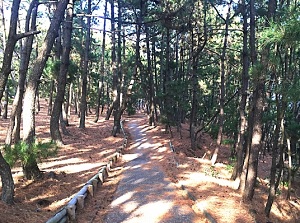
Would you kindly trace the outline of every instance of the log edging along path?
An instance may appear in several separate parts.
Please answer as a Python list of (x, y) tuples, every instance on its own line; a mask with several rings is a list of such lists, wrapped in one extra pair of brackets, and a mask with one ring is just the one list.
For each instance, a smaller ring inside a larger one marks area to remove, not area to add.
[(45, 222), (48, 223), (55, 223), (76, 222), (76, 210), (84, 209), (84, 204), (86, 196), (89, 194), (93, 197), (95, 191), (98, 186), (103, 184), (108, 177), (110, 171), (113, 164), (117, 162), (121, 155), (123, 150), (127, 147), (127, 136), (124, 130), (123, 121), (120, 122), (122, 132), (124, 137), (123, 140), (123, 144), (121, 148), (116, 149), (116, 151), (112, 158), (108, 162), (105, 166), (100, 169), (97, 174), (94, 175), (74, 196), (69, 202), (52, 217)]

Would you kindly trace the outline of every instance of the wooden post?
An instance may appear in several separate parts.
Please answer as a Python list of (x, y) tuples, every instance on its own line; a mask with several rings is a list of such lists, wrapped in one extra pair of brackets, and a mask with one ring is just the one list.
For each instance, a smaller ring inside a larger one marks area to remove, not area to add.
[(77, 200), (78, 207), (79, 209), (83, 209), (84, 207), (84, 200), (87, 194), (83, 195), (78, 195)]
[(98, 184), (98, 179), (93, 179), (92, 184), (94, 188), (94, 190), (97, 188)]
[(89, 193), (93, 198), (94, 194), (93, 185), (87, 185), (88, 191)]
[(73, 222), (71, 223), (75, 222), (76, 218), (76, 212), (75, 214), (76, 206), (74, 205), (68, 205), (67, 208), (67, 213), (69, 218), (69, 222)]

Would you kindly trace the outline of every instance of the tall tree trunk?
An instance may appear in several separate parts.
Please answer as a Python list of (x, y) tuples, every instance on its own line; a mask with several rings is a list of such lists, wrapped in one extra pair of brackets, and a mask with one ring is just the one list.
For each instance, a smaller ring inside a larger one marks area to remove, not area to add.
[[(192, 30), (192, 46), (196, 46), (196, 49), (192, 48), (191, 56), (192, 64), (191, 63), (192, 71), (192, 78), (191, 76), (192, 82), (192, 104), (190, 122), (190, 129), (191, 147), (192, 149), (196, 149), (196, 143), (197, 135), (199, 131), (195, 132), (196, 118), (197, 114), (196, 109), (197, 111), (197, 88), (198, 82), (197, 71), (197, 67), (199, 59), (199, 55), (203, 50), (207, 42), (207, 12), (207, 3), (205, 0), (204, 3), (203, 12), (204, 16), (203, 29), (204, 31), (203, 36), (200, 40), (199, 34), (197, 40), (198, 41), (194, 41), (194, 34)], [(202, 43), (200, 42), (203, 41)]]
[(62, 109), (65, 92), (66, 84), (68, 69), (70, 62), (69, 55), (70, 57), (71, 43), (72, 30), (73, 12), (73, 1), (69, 0), (67, 8), (66, 20), (63, 27), (63, 41), (61, 61), (59, 73), (57, 81), (57, 93), (54, 104), (52, 114), (50, 121), (50, 132), (52, 140), (62, 144), (62, 138), (59, 129), (59, 123), (60, 117), (62, 113)]
[(113, 110), (117, 107), (118, 95), (117, 89), (118, 81), (117, 69), (116, 62), (116, 44), (115, 23), (115, 19), (114, 10), (115, 12), (114, 0), (112, 0), (110, 4), (111, 4), (111, 42), (112, 46), (111, 53), (111, 67), (113, 79), (112, 85), (112, 92), (113, 100), (107, 112), (106, 118), (104, 119), (109, 120)]
[(145, 25), (146, 36), (146, 40), (147, 58), (147, 70), (149, 81), (149, 87), (148, 85), (149, 91), (149, 105), (150, 109), (149, 114), (149, 124), (150, 126), (155, 125), (155, 112), (154, 91), (154, 87), (153, 74), (151, 66), (151, 57), (150, 42), (150, 38), (149, 29), (148, 25)]
[[(122, 1), (118, 0), (118, 29), (117, 56), (117, 84), (116, 82), (117, 88), (117, 99), (114, 106), (114, 125), (112, 133), (113, 136), (117, 136), (115, 135), (120, 132), (120, 125), (121, 117), (126, 107), (126, 99), (123, 100), (124, 103), (122, 103), (122, 95), (123, 97), (122, 91), (121, 82), (123, 78), (122, 75), (122, 40), (121, 36), (122, 22), (122, 17), (121, 19), (122, 11), (122, 7), (121, 2)], [(123, 106), (122, 107), (121, 109), (121, 102)]]
[(252, 117), (252, 128), (250, 129), (251, 133), (250, 144), (249, 162), (248, 162), (246, 178), (245, 183), (245, 187), (243, 193), (243, 201), (249, 201), (253, 199), (254, 193), (254, 189), (256, 181), (257, 176), (258, 156), (259, 151), (261, 146), (262, 130), (262, 118), (264, 102), (264, 89), (265, 77), (258, 68), (257, 59), (257, 55), (255, 43), (256, 36), (255, 31), (256, 27), (255, 16), (255, 11), (254, 0), (250, 0), (250, 44), (251, 60), (253, 68), (256, 69), (253, 79), (254, 85), (253, 99), (252, 106), (250, 113)]
[[(25, 81), (28, 69), (34, 36), (27, 37), (22, 45), (21, 56), (19, 70), (19, 77), (17, 91), (13, 103), (11, 111), (10, 119), (10, 123), (7, 131), (5, 144), (11, 145), (14, 137), (14, 142), (17, 143), (20, 139), (20, 127), (21, 123), (22, 103), (24, 93), (25, 85)], [(25, 27), (25, 31), (29, 33), (29, 30), (36, 30), (36, 21), (38, 4), (38, 0), (36, 0), (31, 2), (30, 6), (27, 12)]]
[(246, 5), (245, 0), (243, 0), (242, 6), (243, 22), (243, 67), (241, 84), (240, 97), (239, 111), (240, 119), (238, 137), (236, 147), (237, 160), (235, 164), (231, 179), (235, 180), (236, 178), (240, 178), (242, 171), (243, 163), (243, 159), (244, 149), (243, 151), (245, 140), (245, 133), (247, 124), (246, 111), (246, 105), (248, 96), (247, 93), (248, 89), (249, 73), (249, 66), (248, 43), (248, 25), (247, 18), (248, 20)]
[(227, 4), (227, 10), (228, 8), (227, 14), (225, 20), (222, 16), (221, 18), (225, 23), (225, 31), (221, 56), (220, 61), (220, 85), (219, 90), (220, 88), (219, 107), (219, 111), (218, 124), (219, 126), (217, 138), (217, 146), (214, 152), (211, 161), (213, 166), (215, 164), (220, 146), (222, 142), (223, 129), (224, 121), (224, 115), (225, 91), (225, 85), (226, 65), (226, 50), (227, 50), (229, 31), (228, 33), (230, 18), (231, 6), (231, 2), (230, 2), (228, 3)]
[(265, 211), (266, 216), (269, 216), (271, 209), (276, 193), (277, 188), (276, 187), (276, 167), (277, 163), (276, 162), (278, 155), (278, 147), (279, 135), (281, 127), (281, 124), (283, 120), (283, 115), (282, 111), (278, 97), (278, 95), (276, 95), (277, 114), (277, 118), (276, 127), (274, 133), (274, 137), (272, 149), (272, 160), (270, 176), (270, 183), (268, 199), (266, 204)]
[(37, 34), (40, 32), (36, 31), (31, 31), (19, 34), (16, 34), (17, 26), (18, 22), (18, 18), (19, 12), (18, 14), (20, 4), (20, 0), (13, 0), (12, 9), (11, 7), (10, 27), (9, 32), (6, 44), (5, 45), (4, 56), (2, 62), (2, 66), (0, 72), (0, 102), (2, 98), (7, 83), (8, 77), (11, 72), (12, 59), (14, 50), (16, 43), (18, 40), (31, 35)]
[(105, 64), (105, 53), (106, 35), (106, 23), (107, 9), (107, 5), (108, 1), (106, 0), (105, 1), (104, 15), (103, 28), (102, 42), (101, 55), (101, 62), (100, 73), (101, 77), (98, 84), (98, 92), (97, 99), (96, 112), (96, 116), (94, 122), (97, 122), (99, 118), (100, 108), (101, 97), (103, 96), (102, 94), (104, 86), (104, 82)]
[(11, 12), (10, 23), (10, 27), (7, 41), (6, 46), (4, 50), (4, 56), (0, 73), (0, 101), (1, 101), (9, 75), (11, 72), (11, 68), (13, 53), (15, 46), (16, 43), (18, 39), (16, 34), (18, 17), (19, 13), (18, 14), (20, 4), (20, 0), (14, 0), (12, 5)]
[[(91, 17), (88, 16), (87, 19), (87, 27), (85, 40), (84, 59), (83, 63), (82, 80), (81, 96), (80, 105), (80, 121), (79, 128), (84, 129), (85, 127), (85, 122), (87, 107), (87, 82), (89, 59), (89, 55), (91, 32), (90, 28), (91, 24)], [(88, 6), (87, 13), (88, 15), (91, 14), (91, 0), (88, 0)]]
[[(39, 54), (33, 67), (31, 75), (29, 77), (24, 97), (23, 125), (23, 139), (30, 147), (34, 141), (35, 133), (35, 98), (42, 73), (54, 43), (56, 36), (57, 38), (59, 28), (64, 15), (65, 10), (69, 0), (61, 0), (58, 4), (53, 16), (54, 19), (52, 20), (43, 44)], [(28, 163), (23, 163), (23, 170), (26, 178), (29, 179), (39, 177), (41, 173), (37, 165), (37, 163), (34, 157), (28, 158), (33, 161)], [(32, 151), (29, 152), (29, 156), (33, 156)]]

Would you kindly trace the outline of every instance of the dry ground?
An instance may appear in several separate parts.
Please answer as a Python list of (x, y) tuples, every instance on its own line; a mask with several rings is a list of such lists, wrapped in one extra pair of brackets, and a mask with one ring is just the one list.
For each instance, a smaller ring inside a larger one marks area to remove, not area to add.
[[(196, 202), (190, 202), (196, 212), (201, 216), (199, 209), (206, 209), (217, 222), (253, 222), (255, 218), (257, 222), (279, 222), (300, 222), (300, 201), (296, 194), (300, 197), (299, 176), (293, 186), (292, 200), (285, 200), (286, 188), (280, 187), (281, 193), (277, 196), (272, 209), (271, 217), (267, 219), (263, 213), (267, 196), (268, 184), (266, 180), (270, 167), (270, 157), (266, 157), (259, 162), (259, 181), (253, 202), (249, 204), (243, 204), (238, 191), (234, 189), (236, 184), (230, 181), (231, 164), (229, 160), (230, 146), (223, 146), (219, 154), (216, 166), (212, 168), (208, 159), (215, 148), (213, 140), (205, 133), (199, 140), (199, 149), (193, 153), (189, 150), (189, 142), (187, 126), (183, 125), (181, 138), (179, 133), (173, 128), (174, 137), (170, 139), (170, 134), (164, 132), (163, 126), (151, 127), (147, 125), (146, 116), (140, 120), (140, 125), (144, 125), (144, 131), (155, 143), (159, 143), (157, 154), (153, 159), (159, 160), (161, 168), (178, 187), (178, 193), (196, 200)], [(13, 174), (16, 186), (15, 205), (9, 206), (0, 202), (0, 223), (44, 222), (52, 216), (58, 210), (67, 203), (70, 198), (108, 161), (110, 156), (122, 145), (122, 136), (114, 137), (110, 136), (113, 121), (104, 121), (103, 116), (97, 124), (93, 122), (94, 115), (88, 115), (85, 130), (80, 130), (77, 116), (73, 114), (70, 119), (69, 130), (72, 136), (64, 136), (65, 145), (60, 149), (57, 157), (44, 160), (39, 166), (41, 170), (45, 172), (43, 180), (29, 181), (23, 178), (20, 167), (13, 167)], [(87, 202), (85, 211), (80, 211), (78, 218), (78, 223), (93, 222), (102, 222), (117, 185), (122, 176), (122, 161), (119, 161), (110, 173), (108, 180), (98, 191), (95, 197), (89, 197)], [(45, 115), (48, 108), (44, 105), (37, 116), (37, 134), (40, 139), (49, 139), (49, 116)], [(0, 119), (0, 144), (3, 144), (8, 120)], [(176, 152), (170, 152), (170, 140)], [(130, 153), (130, 140), (129, 145), (125, 153)], [(125, 117), (127, 121), (135, 117)], [(50, 170), (56, 174), (49, 174)]]

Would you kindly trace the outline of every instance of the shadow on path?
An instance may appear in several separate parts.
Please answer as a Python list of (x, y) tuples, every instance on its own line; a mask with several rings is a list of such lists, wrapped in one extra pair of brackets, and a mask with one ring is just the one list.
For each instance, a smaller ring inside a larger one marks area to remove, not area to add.
[(154, 148), (153, 144), (146, 138), (146, 134), (142, 132), (136, 121), (130, 120), (128, 126), (134, 145), (131, 154), (125, 154), (123, 158), (131, 160), (124, 166), (123, 178), (120, 182), (114, 198), (109, 208), (109, 212), (105, 218), (105, 222), (110, 223), (117, 223), (121, 222), (132, 223), (154, 223), (158, 222), (167, 223), (184, 223), (195, 222), (196, 217), (191, 207), (178, 201), (183, 198), (177, 195), (175, 186), (168, 180), (166, 178), (163, 172), (159, 169), (157, 165), (149, 165), (150, 159), (150, 155)]

